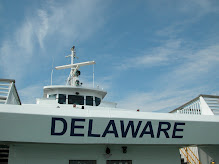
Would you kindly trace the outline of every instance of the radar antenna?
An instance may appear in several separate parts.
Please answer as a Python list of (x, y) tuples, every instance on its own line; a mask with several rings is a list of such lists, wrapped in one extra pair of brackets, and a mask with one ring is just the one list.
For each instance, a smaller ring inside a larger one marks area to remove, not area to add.
[(78, 69), (81, 67), (79, 66), (92, 65), (96, 63), (93, 61), (84, 62), (80, 63), (75, 63), (74, 65), (74, 60), (75, 58), (79, 59), (78, 58), (76, 55), (75, 51), (75, 47), (74, 45), (71, 49), (71, 54), (65, 57), (71, 57), (71, 64), (69, 65), (59, 66), (55, 67), (56, 70), (67, 69), (67, 68), (71, 68), (71, 70), (68, 78), (67, 81), (66, 85), (77, 86), (79, 86), (83, 84), (79, 82), (78, 78), (80, 75), (80, 71)]

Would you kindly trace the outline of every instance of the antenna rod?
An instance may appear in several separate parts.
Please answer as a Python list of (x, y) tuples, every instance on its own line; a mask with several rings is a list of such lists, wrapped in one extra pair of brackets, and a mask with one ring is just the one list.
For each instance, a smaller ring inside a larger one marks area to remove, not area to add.
[(51, 77), (51, 86), (52, 84), (52, 78), (53, 74), (53, 70), (52, 68)]
[[(71, 68), (71, 76), (70, 85), (75, 86), (75, 82), (74, 84), (75, 80), (74, 75), (73, 76), (74, 70), (75, 69)], [(74, 58), (75, 56), (74, 51), (75, 47), (74, 45), (71, 49), (71, 64), (74, 64)]]
[(94, 87), (94, 64), (93, 66), (93, 89)]
[(53, 59), (52, 65), (51, 78), (51, 84), (52, 86), (53, 74), (53, 69), (54, 57)]

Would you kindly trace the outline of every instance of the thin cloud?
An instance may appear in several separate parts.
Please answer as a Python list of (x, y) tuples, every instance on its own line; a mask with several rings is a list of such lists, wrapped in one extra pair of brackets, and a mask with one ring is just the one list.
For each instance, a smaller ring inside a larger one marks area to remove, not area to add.
[(11, 38), (9, 38), (9, 37), (4, 40), (1, 47), (0, 48), (0, 52), (1, 56), (0, 57), (1, 61), (5, 61), (1, 64), (1, 67), (4, 71), (4, 75), (8, 78), (14, 78), (19, 79), (23, 77), (24, 76), (27, 69), (28, 64), (30, 63), (33, 56), (33, 52), (35, 47), (34, 43), (36, 42), (34, 41), (36, 37), (34, 31), (35, 31), (34, 20), (29, 19), (27, 18), (23, 24), (15, 30), (14, 35), (13, 33)]
[(209, 46), (198, 50), (195, 51), (197, 52), (192, 52), (195, 50), (191, 50), (191, 51), (181, 65), (176, 66), (174, 70), (163, 76), (166, 76), (170, 78), (166, 79), (166, 83), (169, 83), (169, 85), (177, 84), (179, 86), (177, 87), (183, 86), (189, 83), (193, 82), (200, 81), (199, 79), (204, 77), (208, 78), (215, 75), (215, 71), (213, 70), (218, 70), (219, 68), (218, 64), (219, 62), (219, 42), (218, 44), (212, 45)]
[[(137, 92), (130, 94), (125, 98), (120, 100), (118, 104), (123, 108), (136, 109), (140, 108), (144, 111), (160, 111), (166, 112), (172, 110), (177, 107), (181, 105), (200, 94), (215, 94), (219, 92), (215, 90), (210, 88), (207, 83), (202, 83), (201, 86), (195, 84), (200, 81), (200, 79), (204, 77), (208, 79), (214, 78), (215, 70), (219, 69), (218, 62), (219, 64), (219, 44), (214, 45), (208, 46), (201, 49), (194, 51), (192, 48), (189, 52), (188, 48), (186, 51), (190, 54), (185, 55), (183, 62), (180, 64), (175, 66), (173, 70), (162, 75), (157, 79), (164, 84), (160, 87), (163, 89), (156, 90), (149, 92)], [(172, 60), (170, 59), (164, 59), (167, 60)]]
[(38, 85), (30, 85), (26, 87), (19, 90), (19, 95), (21, 99), (21, 102), (24, 104), (32, 104), (36, 103), (36, 98), (40, 98), (43, 97), (43, 85), (36, 84)]
[(160, 46), (158, 47), (154, 47), (149, 53), (146, 49), (142, 54), (134, 56), (133, 58), (135, 59), (129, 59), (122, 62), (117, 66), (117, 69), (122, 70), (126, 70), (132, 68), (152, 67), (156, 66), (167, 65), (171, 63), (180, 56), (180, 52), (179, 50), (181, 46), (181, 41), (179, 40), (168, 40)]
[[(103, 25), (104, 21), (102, 12), (103, 12), (104, 5), (98, 0), (94, 1), (69, 1), (61, 6), (50, 0), (49, 7), (47, 2), (44, 7), (40, 9), (35, 10), (33, 15), (27, 15), (27, 16), (21, 25), (17, 27), (11, 37), (7, 37), (2, 41), (0, 49), (0, 60), (3, 61), (1, 65), (2, 72), (6, 78), (14, 78), (18, 80), (26, 76), (28, 72), (27, 66), (33, 62), (35, 56), (42, 56), (47, 53), (42, 49), (47, 45), (49, 41), (54, 39), (54, 36), (59, 37), (59, 42), (62, 42), (62, 44), (67, 43), (71, 40), (81, 40), (86, 39), (93, 34), (97, 29)], [(35, 52), (37, 49), (37, 55)], [(16, 72), (14, 71), (16, 68)]]
[(192, 12), (194, 13), (194, 11), (196, 15), (203, 15), (211, 12), (215, 12), (217, 9), (214, 4), (216, 3), (214, 2), (218, 3), (217, 2), (213, 0), (214, 1), (204, 0), (187, 0), (183, 1), (179, 7), (179, 9), (180, 11), (185, 13)]
[(203, 87), (200, 88), (195, 88), (184, 90), (179, 89), (179, 90), (172, 88), (166, 88), (166, 90), (158, 92), (159, 91), (154, 91), (146, 93), (144, 92), (139, 92), (133, 93), (129, 96), (123, 99), (118, 102), (118, 107), (136, 110), (139, 109), (142, 111), (147, 112), (157, 111), (164, 112), (168, 112), (172, 110), (190, 100), (194, 98), (200, 94), (200, 91), (204, 91), (207, 89)]
[(40, 19), (36, 22), (40, 24), (36, 24), (37, 28), (36, 29), (36, 34), (41, 48), (45, 47), (44, 46), (44, 39), (46, 36), (48, 32), (49, 27), (48, 20), (48, 16), (47, 11), (40, 9), (39, 9), (37, 13), (38, 13), (38, 19)]
[[(178, 35), (186, 30), (194, 24), (201, 20), (203, 17), (209, 14), (216, 13), (218, 13), (219, 10), (218, 3), (216, 0), (208, 1), (210, 0), (185, 0), (178, 3), (176, 4), (178, 5), (174, 5), (175, 10), (174, 14), (177, 14), (181, 16), (181, 19), (177, 18), (177, 20), (173, 21), (167, 26), (156, 31), (155, 34), (158, 36), (165, 36), (169, 38), (177, 38)], [(171, 3), (174, 4), (176, 3)]]
[(104, 18), (102, 13), (104, 10), (105, 5), (99, 0), (91, 1), (85, 1), (81, 0), (83, 1), (69, 1), (66, 3), (61, 5), (57, 3), (52, 3), (47, 9), (50, 14), (47, 16), (48, 20), (49, 28), (48, 34), (51, 35), (55, 33), (57, 34), (55, 35), (62, 35), (65, 39), (69, 40), (67, 39), (81, 40), (86, 39), (90, 36), (101, 27), (104, 23)]

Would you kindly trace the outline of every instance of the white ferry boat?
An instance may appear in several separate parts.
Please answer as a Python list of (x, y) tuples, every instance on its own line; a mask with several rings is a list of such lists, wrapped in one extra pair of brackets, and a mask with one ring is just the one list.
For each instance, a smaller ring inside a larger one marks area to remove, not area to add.
[(219, 111), (219, 96), (201, 95), (169, 113), (160, 113), (144, 112), (137, 110), (129, 110), (116, 108), (116, 103), (109, 103), (102, 101), (108, 92), (98, 88), (92, 88), (84, 87), (79, 80), (80, 73), (79, 68), (83, 66), (96, 64), (94, 61), (79, 63), (74, 63), (75, 55), (75, 47), (71, 47), (71, 64), (62, 66), (56, 67), (57, 70), (64, 69), (71, 69), (66, 85), (55, 85), (45, 86), (43, 90), (44, 91), (43, 98), (37, 99), (35, 104), (22, 104), (15, 86), (15, 80), (4, 79), (0, 79), (0, 164), (153, 164), (201, 163), (203, 164), (219, 162), (219, 118), (217, 115)]

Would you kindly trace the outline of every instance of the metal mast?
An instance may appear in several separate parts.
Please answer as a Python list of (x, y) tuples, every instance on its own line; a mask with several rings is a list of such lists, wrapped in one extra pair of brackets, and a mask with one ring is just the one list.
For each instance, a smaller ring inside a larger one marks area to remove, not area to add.
[[(72, 85), (70, 86), (75, 86), (75, 82), (74, 73), (75, 68), (72, 67), (70, 73), (69, 78), (68, 76), (67, 84)], [(75, 51), (75, 47), (74, 45), (71, 49), (71, 54), (65, 57), (68, 58), (66, 57), (71, 57), (71, 65), (75, 64), (74, 63), (74, 59), (76, 56)]]
[[(71, 70), (68, 78), (67, 81), (66, 85), (76, 86), (80, 86), (83, 84), (77, 79), (80, 75), (80, 71), (78, 69), (82, 66), (91, 65), (95, 64), (95, 61), (90, 61), (79, 63), (75, 63), (74, 65), (74, 59), (76, 58), (75, 47), (74, 45), (71, 49), (71, 54), (67, 56), (64, 57), (68, 58), (66, 57), (71, 57), (71, 63), (70, 65), (66, 65), (60, 66), (55, 67), (56, 70), (67, 69), (67, 68), (71, 68)], [(93, 71), (93, 82), (94, 80), (94, 69)], [(94, 86), (94, 83), (93, 84)]]
[[(75, 81), (74, 76), (73, 72), (74, 74), (74, 68), (71, 68), (71, 76), (70, 74), (71, 78), (70, 81), (70, 85), (75, 86), (75, 82), (73, 81)], [(74, 52), (76, 51), (74, 51), (75, 47), (74, 45), (71, 49), (71, 64), (74, 64), (74, 60), (75, 56)]]

